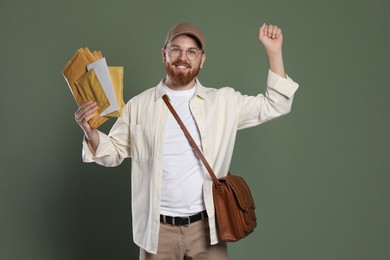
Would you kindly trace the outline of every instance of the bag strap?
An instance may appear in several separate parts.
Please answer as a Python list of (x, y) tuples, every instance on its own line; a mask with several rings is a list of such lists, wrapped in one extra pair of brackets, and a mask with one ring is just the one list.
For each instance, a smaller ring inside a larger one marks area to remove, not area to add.
[(162, 98), (176, 120), (184, 133), (189, 142), (205, 166), (209, 173), (215, 185), (216, 184), (220, 184), (214, 172), (199, 148), (193, 139), (191, 135), (180, 118), (171, 104), (169, 100), (167, 95), (164, 95)]

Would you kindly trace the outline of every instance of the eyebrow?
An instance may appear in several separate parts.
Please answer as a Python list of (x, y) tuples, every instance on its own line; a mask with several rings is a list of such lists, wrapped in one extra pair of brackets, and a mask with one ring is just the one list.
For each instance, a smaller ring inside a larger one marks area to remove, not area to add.
[[(175, 44), (173, 44), (170, 46), (168, 47), (177, 47), (183, 49), (185, 48), (183, 48), (179, 45)], [(192, 49), (201, 50), (199, 48), (195, 47), (191, 47), (185, 50), (188, 50)]]

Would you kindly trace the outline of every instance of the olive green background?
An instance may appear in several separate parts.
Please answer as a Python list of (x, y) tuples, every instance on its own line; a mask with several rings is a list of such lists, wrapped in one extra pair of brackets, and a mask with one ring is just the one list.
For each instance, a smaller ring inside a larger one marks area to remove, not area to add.
[[(0, 260), (138, 259), (138, 248), (132, 243), (130, 189), (130, 159), (114, 169), (81, 162), (82, 132), (73, 120), (76, 104), (61, 74), (61, 69), (78, 48), (87, 46), (92, 50), (101, 50), (110, 65), (125, 66), (125, 83), (124, 96), (126, 100), (146, 89), (157, 84), (164, 74), (160, 52), (167, 30), (177, 22), (190, 21), (202, 28), (207, 40), (207, 60), (199, 78), (204, 85), (218, 88), (228, 85), (248, 95), (265, 91), (267, 64), (265, 53), (257, 38), (258, 27), (264, 22), (277, 24), (283, 29), (285, 63), (288, 74), (300, 84), (291, 113), (285, 117), (239, 133), (231, 169), (249, 182), (256, 201), (259, 224), (254, 233), (244, 240), (229, 245), (230, 259), (305, 260), (390, 260), (389, 162), (390, 158), (389, 86), (390, 0), (344, 1), (265, 0), (261, 1), (133, 1), (129, 0), (93, 1), (52, 1), (48, 0), (22, 1), (0, 0), (0, 84), (1, 138), (0, 161)], [(100, 128), (107, 133), (115, 120), (111, 120)]]

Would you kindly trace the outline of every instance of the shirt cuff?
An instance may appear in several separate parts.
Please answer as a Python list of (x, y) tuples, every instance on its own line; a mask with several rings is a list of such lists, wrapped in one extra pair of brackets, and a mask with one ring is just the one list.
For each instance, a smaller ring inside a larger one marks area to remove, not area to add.
[(109, 142), (109, 137), (105, 134), (97, 130), (97, 131), (99, 135), (99, 144), (97, 148), (96, 153), (93, 153), (93, 150), (90, 145), (85, 136), (83, 137), (82, 148), (82, 156), (83, 162), (94, 162), (96, 158), (102, 155), (103, 151), (102, 151), (105, 143)]
[(300, 86), (295, 82), (287, 75), (286, 76), (287, 78), (282, 77), (275, 73), (270, 70), (268, 72), (267, 86), (272, 88), (274, 89), (281, 94), (291, 99), (298, 88)]

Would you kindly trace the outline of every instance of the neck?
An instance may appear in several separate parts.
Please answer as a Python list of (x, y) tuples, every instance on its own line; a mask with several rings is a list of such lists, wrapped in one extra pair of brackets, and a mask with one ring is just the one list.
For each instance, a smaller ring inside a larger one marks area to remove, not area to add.
[(185, 85), (178, 84), (174, 82), (170, 79), (168, 75), (167, 75), (165, 79), (165, 83), (170, 89), (178, 91), (184, 90), (188, 90), (194, 87), (196, 82), (196, 80), (194, 79), (189, 83)]

